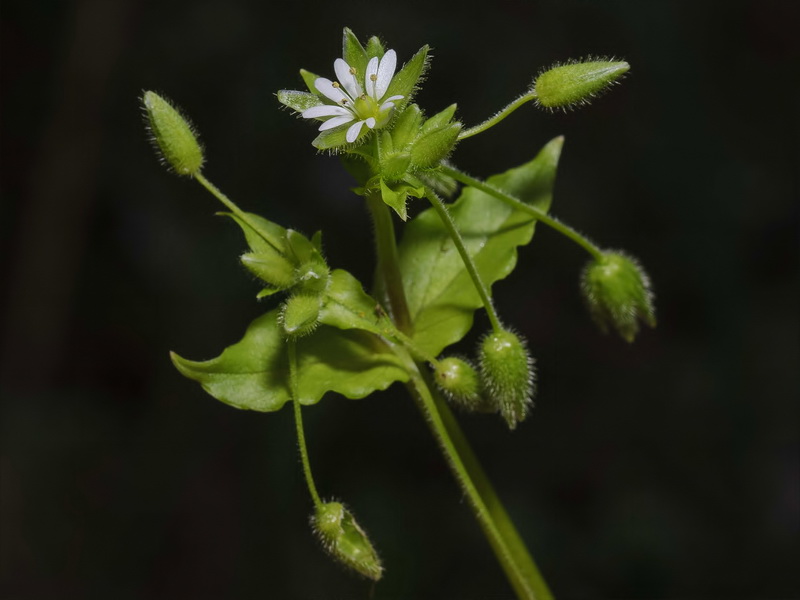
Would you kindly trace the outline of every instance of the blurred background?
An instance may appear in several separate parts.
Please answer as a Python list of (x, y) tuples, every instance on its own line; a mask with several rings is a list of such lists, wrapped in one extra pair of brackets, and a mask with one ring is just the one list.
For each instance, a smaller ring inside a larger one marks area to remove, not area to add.
[[(576, 282), (586, 254), (550, 230), (540, 228), (512, 276), (494, 286), (501, 315), (528, 338), (539, 367), (540, 387), (534, 415), (511, 434), (499, 418), (461, 416), (461, 422), (551, 587), (559, 598), (800, 598), (796, 564), (800, 523), (798, 407), (798, 95), (800, 3), (789, 1), (498, 1), (454, 8), (431, 2), (274, 3), (238, 1), (32, 0), (0, 3), (2, 122), (1, 304), (0, 595), (9, 598), (250, 598), (501, 599), (513, 595), (416, 408), (399, 385), (361, 402), (330, 396), (305, 412), (313, 468), (322, 494), (347, 501), (382, 553), (386, 577), (374, 587), (342, 570), (324, 555), (306, 525), (311, 506), (298, 461), (291, 412), (248, 414), (218, 403), (172, 368), (167, 351), (205, 360), (240, 338), (248, 322), (272, 306), (253, 301), (259, 288), (237, 263), (244, 244), (235, 226), (212, 215), (220, 207), (199, 185), (161, 169), (147, 141), (137, 100), (143, 89), (158, 90), (176, 101), (195, 122), (207, 147), (207, 176), (245, 208), (305, 233), (324, 230), (329, 262), (369, 281), (373, 269), (371, 225), (337, 159), (313, 152), (314, 128), (278, 108), (275, 91), (301, 87), (299, 67), (330, 76), (344, 25), (363, 38), (376, 33), (405, 60), (425, 42), (434, 47), (432, 69), (417, 101), (431, 114), (457, 101), (462, 122), (475, 125), (523, 91), (540, 69), (560, 60), (593, 54), (625, 57), (633, 66), (625, 83), (580, 112), (549, 114), (530, 107), (456, 149), (454, 163), (482, 177), (526, 162), (554, 135), (566, 135), (552, 211), (605, 247), (625, 249), (643, 262), (655, 283), (658, 329), (645, 331), (633, 345), (599, 333), (584, 310)], [(457, 349), (471, 354), (474, 335)]]

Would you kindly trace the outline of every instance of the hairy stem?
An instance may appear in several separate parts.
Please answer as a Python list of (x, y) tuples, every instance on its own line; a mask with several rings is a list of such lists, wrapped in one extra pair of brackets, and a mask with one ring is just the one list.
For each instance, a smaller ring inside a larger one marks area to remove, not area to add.
[[(466, 497), (504, 572), (519, 598), (527, 600), (550, 600), (552, 596), (522, 540), (471, 449), (456, 420), (430, 380), (425, 365), (413, 362), (405, 350), (397, 349), (407, 355), (411, 378), (408, 387), (440, 447), (453, 474)], [(379, 256), (379, 272), (391, 303), (394, 319), (401, 319), (411, 327), (411, 322), (400, 273), (394, 232), (389, 219), (387, 224), (388, 210), (379, 196), (368, 199), (375, 224), (376, 244)]]
[(471, 137), (484, 131), (499, 123), (509, 115), (520, 107), (528, 102), (536, 99), (536, 95), (531, 91), (519, 97), (513, 101), (503, 109), (493, 116), (482, 123), (465, 130), (458, 136), (458, 140), (462, 140)]
[(528, 213), (536, 219), (567, 237), (582, 247), (593, 256), (598, 259), (602, 258), (603, 252), (585, 237), (570, 227), (536, 207), (525, 203), (493, 187), (487, 183), (472, 177), (453, 167), (443, 164), (440, 171), (464, 184), (479, 190), (500, 200), (518, 210)]
[(398, 329), (403, 333), (410, 334), (412, 330), (412, 324), (407, 303), (398, 261), (396, 240), (391, 215), (388, 208), (378, 193), (367, 196), (367, 203), (370, 209), (375, 229), (375, 239), (378, 262), (378, 270), (388, 298), (391, 315)]
[(464, 244), (463, 239), (446, 207), (440, 198), (432, 190), (427, 189), (426, 194), (434, 209), (447, 230), (458, 251), (465, 266), (482, 301), (494, 331), (499, 332), (502, 328), (491, 299), (489, 292)]
[(309, 456), (305, 439), (301, 407), (298, 391), (296, 350), (296, 342), (293, 338), (287, 341), (287, 348), (289, 360), (290, 384), (290, 389), (293, 403), (298, 443), (304, 473), (308, 489), (316, 508), (322, 507), (322, 502), (316, 487), (311, 470)]

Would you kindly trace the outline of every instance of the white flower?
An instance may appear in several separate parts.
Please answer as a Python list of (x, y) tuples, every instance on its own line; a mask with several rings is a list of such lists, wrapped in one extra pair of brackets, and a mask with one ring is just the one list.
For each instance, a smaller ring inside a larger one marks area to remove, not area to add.
[(302, 112), (303, 118), (325, 119), (318, 131), (329, 130), (356, 121), (347, 129), (346, 138), (348, 143), (355, 142), (365, 124), (371, 129), (382, 127), (388, 122), (396, 101), (402, 99), (403, 95), (394, 95), (384, 99), (395, 73), (397, 60), (395, 50), (388, 50), (380, 60), (375, 56), (368, 62), (363, 80), (359, 75), (346, 61), (340, 58), (334, 62), (334, 68), (338, 81), (332, 81), (326, 78), (317, 78), (314, 83), (317, 90), (336, 105), (325, 104), (313, 107)]

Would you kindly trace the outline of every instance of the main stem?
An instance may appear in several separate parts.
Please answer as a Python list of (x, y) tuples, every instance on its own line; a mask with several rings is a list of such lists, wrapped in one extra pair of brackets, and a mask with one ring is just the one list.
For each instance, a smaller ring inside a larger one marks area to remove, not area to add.
[(450, 166), (442, 164), (441, 172), (464, 184), (479, 190), (500, 200), (514, 208), (529, 214), (546, 225), (558, 231), (582, 247), (593, 256), (598, 259), (603, 258), (603, 252), (586, 238), (570, 227), (536, 207), (525, 203), (505, 193), (478, 179), (472, 177)]
[[(448, 464), (472, 509), (510, 583), (521, 600), (551, 600), (552, 595), (522, 540), (470, 447), (455, 418), (431, 382), (424, 364), (415, 363), (408, 356), (411, 375), (408, 387), (446, 458)], [(367, 198), (374, 220), (379, 266), (378, 274), (382, 277), (393, 315), (398, 325), (405, 323), (409, 331), (412, 324), (400, 274), (393, 224), (386, 205), (378, 198)]]

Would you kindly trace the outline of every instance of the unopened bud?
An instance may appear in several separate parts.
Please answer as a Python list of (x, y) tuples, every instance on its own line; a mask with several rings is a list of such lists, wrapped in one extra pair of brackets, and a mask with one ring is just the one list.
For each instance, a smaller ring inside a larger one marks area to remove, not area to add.
[(653, 303), (653, 297), (649, 278), (635, 259), (618, 252), (607, 252), (599, 259), (593, 259), (582, 272), (581, 285), (582, 291), (593, 318), (603, 332), (607, 332), (610, 325), (627, 341), (632, 342), (638, 332), (640, 319), (653, 328), (656, 324)]
[(296, 273), (296, 277), (302, 291), (309, 294), (320, 294), (326, 289), (330, 280), (330, 270), (325, 262), (318, 260), (313, 260), (297, 268)]
[(164, 163), (180, 175), (195, 175), (200, 172), (204, 161), (203, 151), (193, 127), (169, 102), (154, 92), (146, 91), (142, 99), (154, 145), (161, 156)]
[(434, 374), (436, 383), (449, 399), (455, 404), (469, 411), (479, 410), (483, 402), (480, 392), (480, 382), (477, 371), (469, 362), (457, 357), (447, 357), (438, 362)]
[(482, 380), (487, 400), (498, 409), (512, 431), (519, 422), (525, 419), (533, 403), (532, 399), (534, 392), (534, 363), (522, 338), (509, 331), (501, 331), (488, 333), (481, 342), (479, 352)]
[(451, 153), (458, 140), (458, 136), (462, 127), (461, 123), (455, 122), (439, 127), (421, 135), (413, 144), (410, 151), (412, 167), (421, 169), (434, 168)]
[(310, 334), (315, 330), (319, 323), (319, 315), (321, 307), (321, 298), (317, 295), (297, 294), (288, 299), (284, 304), (281, 311), (280, 316), (281, 323), (284, 331), (289, 337), (301, 337)]
[(534, 92), (539, 105), (550, 108), (565, 108), (587, 103), (599, 93), (606, 89), (620, 79), (631, 68), (626, 61), (592, 60), (584, 62), (575, 62), (553, 67), (539, 75), (534, 84)]
[(355, 520), (351, 512), (338, 502), (326, 502), (318, 507), (311, 520), (314, 531), (325, 549), (333, 558), (362, 575), (374, 581), (380, 580), (383, 570), (380, 559), (366, 534)]
[(257, 253), (252, 252), (243, 254), (240, 258), (243, 265), (252, 273), (271, 286), (280, 290), (286, 289), (295, 284), (296, 280), (295, 268), (287, 259), (277, 252), (263, 253)]

